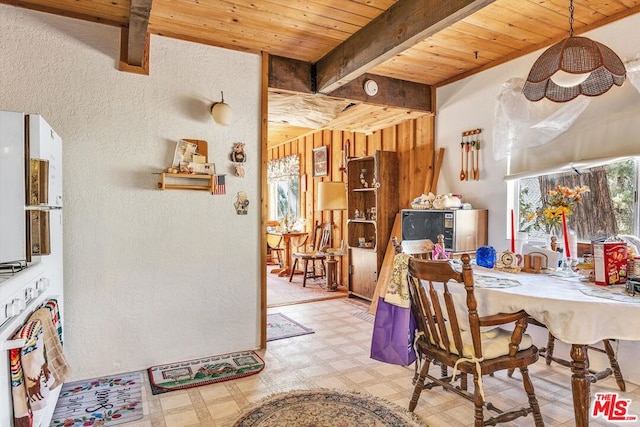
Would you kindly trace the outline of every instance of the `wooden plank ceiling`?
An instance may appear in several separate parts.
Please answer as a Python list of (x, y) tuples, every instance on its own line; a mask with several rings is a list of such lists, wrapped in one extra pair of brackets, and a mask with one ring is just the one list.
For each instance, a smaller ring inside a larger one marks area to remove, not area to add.
[[(434, 87), (444, 85), (553, 44), (568, 36), (568, 0), (234, 0), (0, 0), (2, 3), (123, 28), (121, 68), (128, 71), (145, 72), (148, 50), (148, 33), (248, 52), (265, 52), (285, 60), (294, 60), (299, 72), (316, 70), (317, 74), (300, 83), (306, 95), (317, 92), (316, 96), (337, 96), (349, 100), (349, 107), (322, 128), (369, 133), (410, 118), (433, 113), (431, 99), (423, 99), (424, 106), (406, 106), (398, 102), (398, 93), (405, 93), (406, 82), (413, 82), (421, 95), (419, 84)], [(575, 0), (575, 35), (640, 12), (640, 0)], [(269, 125), (269, 145), (276, 145), (317, 129), (288, 125), (284, 119)], [(360, 91), (365, 72), (367, 78), (381, 79), (379, 96), (368, 97)], [(278, 92), (286, 88), (270, 80), (270, 91)]]

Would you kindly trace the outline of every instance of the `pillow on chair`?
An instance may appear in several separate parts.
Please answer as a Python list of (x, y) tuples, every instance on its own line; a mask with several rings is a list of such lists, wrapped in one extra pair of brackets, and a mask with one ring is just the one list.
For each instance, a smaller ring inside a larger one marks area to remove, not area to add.
[[(511, 340), (512, 331), (498, 327), (481, 333), (483, 357), (486, 359), (490, 359), (509, 354), (509, 347)], [(473, 357), (474, 353), (471, 334), (466, 330), (461, 330), (461, 336), (463, 345), (462, 356), (468, 358)], [(527, 349), (533, 345), (533, 341), (530, 335), (525, 333), (519, 346), (519, 350)], [(450, 351), (458, 355), (453, 339), (453, 335), (449, 324), (447, 323), (446, 328), (450, 343)], [(444, 346), (441, 342), (440, 347), (444, 349)]]

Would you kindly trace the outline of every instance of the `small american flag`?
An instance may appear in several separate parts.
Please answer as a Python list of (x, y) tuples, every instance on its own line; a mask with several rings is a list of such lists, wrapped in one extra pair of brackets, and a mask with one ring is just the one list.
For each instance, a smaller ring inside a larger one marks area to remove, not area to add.
[(214, 178), (214, 184), (213, 188), (212, 195), (222, 195), (226, 194), (225, 175), (214, 175), (213, 180)]

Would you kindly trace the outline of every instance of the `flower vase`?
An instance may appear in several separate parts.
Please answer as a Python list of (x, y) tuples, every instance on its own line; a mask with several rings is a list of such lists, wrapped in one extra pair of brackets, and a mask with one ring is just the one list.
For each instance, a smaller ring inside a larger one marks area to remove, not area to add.
[[(552, 227), (550, 234), (550, 247), (555, 250), (561, 253), (559, 266), (562, 267), (566, 264), (570, 268), (577, 264), (578, 259), (577, 254), (577, 233), (573, 230), (569, 228), (567, 231), (568, 235), (566, 240), (569, 245), (569, 253), (570, 257), (567, 257), (567, 249), (565, 246), (565, 237), (561, 227)], [(555, 239), (555, 249), (553, 246), (553, 239)]]

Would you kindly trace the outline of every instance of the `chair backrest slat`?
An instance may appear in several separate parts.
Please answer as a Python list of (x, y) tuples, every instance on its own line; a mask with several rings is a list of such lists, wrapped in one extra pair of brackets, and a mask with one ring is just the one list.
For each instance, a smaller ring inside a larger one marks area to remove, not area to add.
[(430, 303), (434, 306), (435, 316), (437, 323), (437, 332), (435, 332), (436, 336), (433, 336), (434, 342), (438, 345), (448, 350), (450, 347), (450, 342), (449, 335), (446, 329), (446, 322), (444, 316), (443, 316), (439, 298), (438, 297), (432, 281), (429, 281), (429, 289), (430, 301), (424, 301), (423, 303), (429, 304)]
[(435, 342), (439, 344), (440, 343), (439, 338), (437, 331), (437, 326), (435, 320), (435, 316), (434, 312), (432, 308), (428, 303), (428, 299), (426, 296), (426, 290), (422, 287), (416, 288), (418, 297), (419, 304), (418, 306), (420, 312), (424, 313), (424, 319), (426, 319), (428, 330), (426, 327), (424, 330), (426, 334), (427, 330), (430, 334), (427, 338), (431, 338), (436, 340)]
[(462, 354), (463, 346), (462, 339), (460, 331), (460, 326), (458, 321), (458, 317), (452, 295), (449, 291), (449, 286), (445, 281), (444, 285), (444, 297), (451, 329), (454, 340), (456, 350), (458, 354)]
[(314, 250), (318, 251), (328, 246), (331, 246), (331, 239), (332, 223), (327, 222), (320, 225), (320, 233), (319, 238)]

